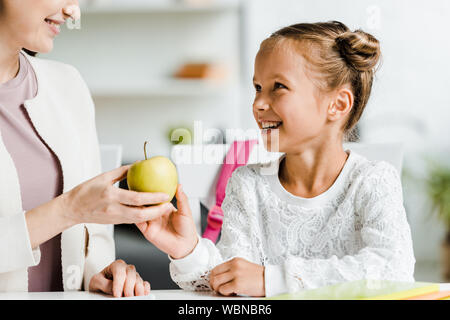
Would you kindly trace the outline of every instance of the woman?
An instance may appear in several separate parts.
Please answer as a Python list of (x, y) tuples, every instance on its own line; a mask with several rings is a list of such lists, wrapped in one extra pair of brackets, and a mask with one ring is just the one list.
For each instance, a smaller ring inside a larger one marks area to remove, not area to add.
[(61, 63), (38, 59), (24, 53), (22, 49), (45, 53), (52, 50), (54, 37), (59, 33), (61, 25), (69, 18), (75, 18), (79, 9), (77, 0), (0, 0), (0, 245), (0, 291), (39, 291), (84, 290), (99, 291), (116, 296), (128, 296), (149, 294), (151, 284), (142, 280), (134, 267), (120, 260), (114, 261), (114, 241), (105, 224), (137, 223), (149, 220), (174, 209), (171, 203), (148, 207), (143, 205), (160, 203), (167, 200), (164, 194), (138, 193), (117, 188), (112, 185), (125, 177), (129, 166), (123, 166), (101, 175), (99, 148), (96, 132), (94, 106), (87, 88), (79, 74), (74, 68)]

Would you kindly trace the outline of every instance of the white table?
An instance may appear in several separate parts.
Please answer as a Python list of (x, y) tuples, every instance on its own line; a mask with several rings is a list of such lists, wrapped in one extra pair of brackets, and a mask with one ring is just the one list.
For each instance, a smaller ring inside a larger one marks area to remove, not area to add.
[(152, 290), (149, 296), (135, 297), (128, 297), (116, 298), (101, 294), (82, 291), (54, 292), (44, 292), (40, 293), (34, 292), (16, 292), (0, 293), (0, 300), (103, 300), (107, 299), (122, 300), (240, 300), (244, 299), (249, 300), (259, 300), (257, 298), (237, 296), (227, 297), (216, 294), (212, 292), (192, 292), (178, 289), (176, 290)]

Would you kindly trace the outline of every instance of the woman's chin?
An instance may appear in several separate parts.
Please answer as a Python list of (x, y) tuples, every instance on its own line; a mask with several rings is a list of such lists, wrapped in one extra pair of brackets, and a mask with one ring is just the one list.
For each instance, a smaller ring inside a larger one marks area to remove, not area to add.
[(40, 53), (44, 53), (42, 54), (48, 53), (52, 51), (54, 47), (54, 40), (52, 39), (47, 39), (43, 41), (38, 45), (30, 46), (25, 49), (29, 49), (27, 50), (35, 52)]
[(53, 41), (53, 40), (49, 41), (48, 43), (38, 50), (35, 52), (44, 53), (48, 53), (52, 51), (54, 46)]

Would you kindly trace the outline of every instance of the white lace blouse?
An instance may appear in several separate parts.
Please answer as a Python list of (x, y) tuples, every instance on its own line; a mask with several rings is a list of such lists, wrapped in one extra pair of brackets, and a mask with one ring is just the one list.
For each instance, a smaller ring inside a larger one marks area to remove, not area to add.
[(171, 278), (182, 288), (189, 290), (211, 290), (209, 283), (209, 273), (215, 266), (235, 257), (241, 257), (265, 267), (264, 279), (267, 297), (286, 292), (292, 292), (361, 279), (381, 279), (403, 281), (414, 281), (413, 275), (415, 262), (410, 229), (404, 209), (401, 182), (397, 170), (385, 161), (371, 161), (353, 151), (347, 150), (349, 156), (337, 179), (327, 191), (313, 198), (304, 198), (293, 195), (284, 189), (278, 178), (279, 164), (284, 155), (268, 165), (254, 164), (240, 167), (234, 172), (227, 185), (226, 196), (222, 205), (224, 218), (221, 237), (216, 247), (209, 239), (201, 239), (192, 253), (183, 259), (171, 260), (170, 267)]

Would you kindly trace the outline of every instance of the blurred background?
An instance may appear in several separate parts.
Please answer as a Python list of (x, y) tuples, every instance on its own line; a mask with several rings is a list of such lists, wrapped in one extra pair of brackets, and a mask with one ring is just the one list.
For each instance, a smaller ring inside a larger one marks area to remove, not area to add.
[[(412, 232), (416, 261), (415, 279), (419, 281), (443, 281), (447, 248), (443, 244), (447, 232), (449, 200), (448, 175), (450, 140), (450, 101), (448, 75), (450, 68), (450, 42), (446, 41), (450, 27), (450, 0), (425, 1), (421, 0), (276, 0), (86, 0), (80, 2), (82, 9), (82, 23), (74, 28), (65, 28), (56, 41), (54, 51), (42, 57), (70, 63), (79, 70), (90, 88), (96, 107), (97, 128), (100, 144), (121, 145), (121, 162), (125, 164), (144, 159), (143, 142), (149, 140), (149, 155), (169, 155), (173, 144), (170, 138), (171, 130), (181, 127), (193, 133), (194, 121), (201, 120), (203, 128), (215, 128), (223, 131), (228, 128), (257, 129), (251, 109), (254, 90), (252, 85), (253, 61), (261, 41), (279, 28), (293, 23), (338, 20), (353, 29), (360, 28), (375, 35), (381, 42), (383, 62), (376, 76), (371, 99), (359, 124), (360, 141), (373, 143), (400, 142), (405, 146), (402, 177), (405, 207)], [(114, 227), (117, 257), (135, 265), (143, 278), (150, 281), (154, 289), (176, 288), (168, 273), (169, 260), (142, 237), (134, 226), (122, 225)], [(444, 169), (431, 171), (427, 159), (443, 164)], [(206, 137), (191, 137), (203, 141)]]

